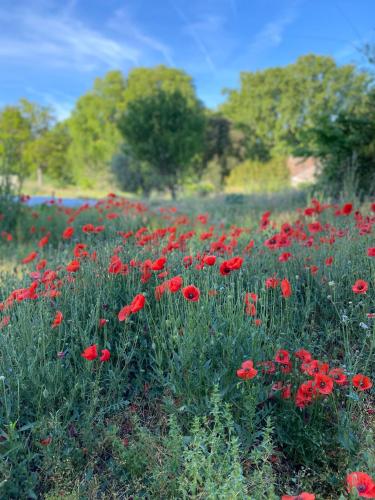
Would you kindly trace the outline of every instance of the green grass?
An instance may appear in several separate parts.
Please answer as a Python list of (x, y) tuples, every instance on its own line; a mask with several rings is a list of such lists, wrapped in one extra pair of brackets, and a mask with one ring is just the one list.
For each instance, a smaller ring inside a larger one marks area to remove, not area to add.
[[(57, 499), (116, 498), (277, 499), (283, 494), (314, 493), (317, 499), (336, 499), (346, 492), (345, 477), (348, 472), (362, 471), (374, 477), (373, 434), (374, 430), (373, 389), (358, 392), (350, 382), (353, 375), (360, 372), (374, 380), (375, 320), (366, 316), (374, 311), (375, 260), (367, 255), (367, 248), (374, 246), (370, 229), (375, 219), (369, 203), (355, 206), (364, 216), (335, 216), (335, 207), (328, 207), (308, 218), (302, 211), (311, 202), (304, 193), (294, 191), (272, 196), (229, 195), (205, 200), (180, 200), (174, 212), (172, 203), (153, 200), (147, 207), (132, 200), (108, 199), (90, 210), (64, 210), (56, 207), (24, 208), (9, 228), (14, 240), (0, 242), (0, 358), (0, 497)], [(307, 348), (314, 358), (344, 370), (350, 383), (318, 397), (301, 410), (295, 404), (298, 386), (313, 377), (301, 372), (294, 351)], [(184, 286), (192, 284), (201, 290), (198, 302), (188, 302), (180, 291), (155, 296), (155, 288), (173, 276), (182, 276)], [(30, 287), (37, 264), (43, 258), (47, 260), (45, 268), (57, 272), (53, 282), (38, 281), (37, 298), (23, 298), (12, 291)], [(264, 374), (259, 363), (274, 359), (277, 349), (288, 349), (292, 359), (291, 372), (283, 373), (277, 363), (275, 374)], [(288, 221), (296, 232), (286, 247), (270, 250), (263, 244)], [(117, 314), (139, 294), (146, 296), (145, 307), (120, 323)], [(80, 354), (93, 344), (112, 353), (107, 362), (85, 360)], [(75, 274), (65, 271), (77, 243), (85, 243), (88, 255), (79, 257), (80, 268)], [(291, 281), (292, 295), (284, 299), (280, 287), (268, 289), (264, 280), (273, 276)], [(246, 359), (252, 359), (259, 372), (250, 381), (237, 378), (236, 371)], [(243, 266), (222, 277), (219, 265), (234, 256), (243, 256)], [(128, 273), (111, 275), (107, 269), (115, 253), (128, 268)], [(165, 269), (144, 274), (144, 263), (166, 256)], [(258, 294), (255, 317), (245, 313), (245, 297), (247, 292)], [(195, 268), (205, 251), (218, 257), (214, 267)], [(370, 286), (366, 294), (356, 295), (351, 288), (357, 279), (365, 279)], [(276, 383), (291, 384), (291, 399), (283, 399), (280, 391), (272, 389)], [(83, 224), (106, 227), (97, 234), (82, 232)], [(259, 222), (266, 210), (271, 210), (270, 224), (262, 231)], [(64, 240), (61, 235), (68, 224), (76, 228), (72, 240)], [(318, 234), (309, 233), (308, 224), (318, 219), (323, 227)], [(35, 261), (22, 265), (22, 259), (35, 249), (39, 254)], [(57, 311), (63, 312), (61, 325), (51, 328)], [(38, 242), (44, 234), (50, 234), (49, 242), (40, 249)], [(148, 228), (149, 239), (134, 235), (141, 228)], [(285, 251), (293, 256), (285, 263), (277, 259)], [(183, 256), (193, 256), (193, 265), (185, 268)], [(225, 233), (224, 245), (210, 248)], [(208, 215), (205, 225), (196, 218), (199, 214)], [(334, 257), (331, 267), (324, 263), (328, 256)], [(254, 240), (253, 249), (244, 251), (250, 240)], [(54, 299), (49, 296), (51, 289), (58, 292)], [(124, 240), (120, 232), (133, 234)], [(213, 236), (201, 240), (202, 232)], [(167, 269), (168, 277), (157, 277)], [(99, 328), (99, 319), (108, 320)], [(116, 212), (117, 218), (106, 217)]]

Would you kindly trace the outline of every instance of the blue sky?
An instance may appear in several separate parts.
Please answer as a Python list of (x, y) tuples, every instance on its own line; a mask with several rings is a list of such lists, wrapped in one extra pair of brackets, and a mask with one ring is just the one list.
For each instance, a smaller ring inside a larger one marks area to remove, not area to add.
[(170, 65), (183, 69), (193, 76), (198, 95), (208, 106), (214, 107), (223, 101), (222, 88), (237, 88), (240, 71), (252, 71), (270, 66), (283, 65), (293, 62), (298, 56), (311, 52), (335, 57), (338, 63), (363, 62), (357, 48), (367, 42), (375, 42), (375, 0), (69, 0), (0, 0), (0, 106), (15, 102), (22, 97), (55, 107), (59, 119), (67, 116), (77, 98), (91, 87), (94, 77), (104, 75), (109, 69), (121, 69), (125, 74), (134, 66)]

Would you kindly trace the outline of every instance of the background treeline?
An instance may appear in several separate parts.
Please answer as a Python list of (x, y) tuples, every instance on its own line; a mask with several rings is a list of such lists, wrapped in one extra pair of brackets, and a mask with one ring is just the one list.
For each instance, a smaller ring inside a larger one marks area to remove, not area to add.
[[(192, 78), (184, 71), (163, 66), (133, 69), (126, 76), (119, 71), (110, 71), (102, 78), (96, 78), (92, 89), (78, 99), (70, 117), (64, 121), (57, 121), (52, 109), (21, 99), (20, 103), (0, 109), (0, 175), (17, 175), (20, 179), (35, 178), (40, 186), (45, 182), (58, 186), (71, 185), (89, 189), (101, 186), (115, 185), (125, 191), (148, 195), (154, 190), (170, 192), (174, 198), (180, 190), (202, 194), (227, 188), (231, 190), (272, 191), (287, 186), (290, 181), (285, 159), (289, 156), (313, 156), (319, 159), (321, 167), (320, 183), (334, 195), (342, 190), (347, 181), (361, 193), (374, 193), (375, 151), (375, 93), (371, 72), (358, 70), (354, 65), (338, 66), (332, 58), (307, 54), (291, 65), (252, 72), (241, 72), (239, 89), (225, 91), (226, 99), (217, 112), (207, 109), (197, 97)], [(373, 56), (369, 48), (367, 52), (369, 63), (373, 62)]]

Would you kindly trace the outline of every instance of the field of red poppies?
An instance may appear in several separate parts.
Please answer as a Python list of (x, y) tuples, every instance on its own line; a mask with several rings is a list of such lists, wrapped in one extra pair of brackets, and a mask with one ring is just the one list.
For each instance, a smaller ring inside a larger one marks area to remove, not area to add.
[(375, 204), (351, 199), (335, 204), (297, 194), (268, 198), (233, 195), (205, 201), (145, 204), (110, 195), (95, 204), (68, 209), (54, 200), (39, 207), (29, 207), (27, 201), (0, 214), (0, 497), (6, 499), (120, 499), (140, 498), (249, 499), (254, 500), (375, 498), (374, 405), (375, 347)]

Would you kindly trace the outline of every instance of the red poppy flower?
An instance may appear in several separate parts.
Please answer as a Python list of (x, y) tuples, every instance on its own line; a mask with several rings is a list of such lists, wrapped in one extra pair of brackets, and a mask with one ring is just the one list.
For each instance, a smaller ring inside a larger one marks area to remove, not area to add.
[(38, 253), (38, 252), (33, 251), (35, 252), (32, 252), (26, 257), (21, 261), (23, 262), (21, 263), (26, 264), (32, 261), (37, 257)]
[(363, 472), (352, 472), (346, 476), (347, 489), (349, 493), (354, 489), (356, 489), (359, 497), (364, 498), (375, 498), (375, 483), (371, 477), (367, 474)]
[(347, 377), (346, 376), (341, 368), (335, 368), (331, 370), (330, 369), (329, 375), (334, 381), (336, 384), (341, 385), (345, 385), (347, 381)]
[(214, 255), (206, 255), (203, 259), (204, 264), (209, 266), (213, 266), (215, 264), (216, 260), (216, 256)]
[(275, 356), (275, 361), (282, 364), (287, 364), (290, 360), (290, 355), (288, 351), (286, 350), (281, 349), (279, 350), (278, 350)]
[(317, 392), (327, 395), (331, 393), (333, 389), (333, 379), (332, 379), (328, 376), (324, 374), (318, 373), (314, 378), (314, 382)]
[(50, 437), (44, 438), (39, 441), (42, 446), (48, 446), (52, 441), (52, 437), (48, 436)]
[(245, 306), (245, 311), (247, 315), (252, 316), (252, 317), (256, 315), (256, 307), (254, 303), (250, 302), (247, 302)]
[(172, 278), (167, 282), (169, 291), (173, 293), (175, 293), (179, 291), (182, 286), (183, 282), (183, 281), (182, 277), (178, 276)]
[(47, 260), (46, 259), (42, 259), (37, 263), (36, 268), (39, 271), (45, 268), (47, 264)]
[(258, 371), (254, 368), (252, 360), (246, 360), (248, 361), (244, 361), (241, 365), (241, 368), (236, 371), (238, 377), (247, 380), (252, 379), (257, 375)]
[(220, 274), (224, 276), (230, 274), (231, 270), (232, 269), (228, 266), (227, 261), (223, 261), (225, 262), (222, 262), (219, 268)]
[(101, 352), (100, 360), (101, 362), (105, 362), (109, 360), (110, 358), (110, 351), (107, 349), (103, 349)]
[(159, 271), (163, 269), (167, 260), (165, 257), (161, 257), (152, 263), (151, 268), (151, 269), (155, 271)]
[(142, 294), (137, 294), (134, 298), (130, 305), (132, 314), (133, 313), (135, 313), (142, 309), (143, 309), (144, 306), (146, 301), (145, 298), (146, 297)]
[(312, 356), (310, 352), (304, 349), (299, 349), (299, 350), (295, 352), (295, 356), (305, 363), (309, 363), (312, 359)]
[(62, 315), (61, 311), (57, 311), (53, 322), (52, 324), (52, 328), (54, 328), (60, 325), (63, 319), (63, 313)]
[(292, 294), (292, 288), (290, 283), (288, 279), (283, 279), (281, 282), (281, 288), (282, 294), (284, 298), (289, 298)]
[(47, 236), (42, 237), (38, 243), (38, 247), (41, 248), (42, 248), (48, 243), (49, 239), (49, 235), (45, 235)]
[(199, 300), (200, 294), (200, 290), (196, 287), (194, 285), (190, 285), (182, 289), (182, 292), (185, 299), (189, 301), (193, 301), (195, 302)]
[(63, 231), (62, 236), (62, 238), (65, 239), (69, 239), (73, 236), (74, 232), (74, 228), (72, 227), (68, 227)]
[(370, 378), (362, 374), (356, 374), (352, 379), (352, 383), (354, 387), (356, 387), (358, 390), (363, 391), (367, 390), (371, 388), (373, 384)]
[(281, 500), (315, 500), (315, 495), (311, 493), (305, 492), (303, 492), (296, 496), (283, 495), (281, 498)]
[(329, 365), (318, 360), (312, 360), (312, 361), (308, 363), (304, 363), (301, 368), (301, 371), (307, 373), (311, 376), (315, 376), (319, 373), (323, 374), (327, 374), (329, 370)]
[(353, 292), (357, 294), (366, 294), (366, 293), (368, 289), (368, 283), (365, 281), (360, 279), (356, 281), (352, 287)]
[(126, 319), (132, 314), (131, 307), (130, 305), (126, 305), (120, 310), (118, 314), (118, 318), (120, 322), (125, 320)]
[(97, 346), (98, 345), (94, 344), (86, 348), (81, 355), (81, 356), (85, 358), (86, 360), (91, 361), (97, 358), (98, 357)]
[(276, 288), (278, 286), (279, 282), (280, 281), (276, 278), (274, 277), (270, 277), (266, 279), (265, 284), (267, 289), (272, 288)]
[(308, 228), (309, 232), (313, 234), (316, 233), (320, 232), (324, 229), (319, 221), (316, 221), (309, 224), (308, 223)]
[(367, 255), (370, 257), (375, 257), (375, 247), (371, 247), (367, 249)]
[(88, 224), (84, 224), (86, 225), (82, 226), (82, 231), (86, 233), (89, 233), (94, 232), (95, 228), (96, 227), (92, 224), (90, 223)]
[(139, 294), (134, 297), (134, 298), (130, 305), (127, 305), (122, 308), (118, 314), (118, 317), (119, 321), (123, 321), (129, 317), (130, 315), (135, 313), (142, 309), (144, 307), (146, 300), (144, 295), (143, 294)]
[(316, 394), (316, 388), (313, 380), (310, 380), (306, 382), (302, 384), (301, 384), (297, 391), (296, 397), (296, 401), (295, 402), (297, 407), (302, 408), (303, 408), (312, 402), (313, 398)]
[(333, 260), (334, 260), (332, 256), (328, 257), (325, 261), (325, 265), (327, 266), (331, 266), (333, 262)]
[(293, 255), (289, 252), (285, 252), (281, 254), (278, 259), (281, 262), (287, 262), (292, 256)]
[(236, 256), (226, 261), (227, 265), (228, 266), (230, 270), (237, 270), (241, 268), (242, 267), (243, 259), (242, 257)]
[(185, 268), (187, 268), (191, 266), (193, 261), (193, 258), (190, 256), (185, 256), (183, 259), (183, 263)]
[(66, 270), (69, 272), (77, 272), (80, 268), (80, 262), (76, 260), (73, 260), (66, 266)]
[(350, 215), (353, 209), (353, 207), (352, 203), (345, 203), (341, 210), (342, 215), (348, 216), (349, 215)]

